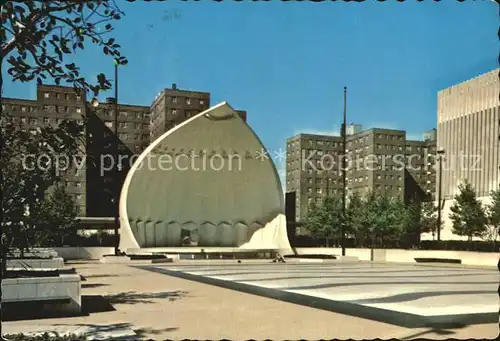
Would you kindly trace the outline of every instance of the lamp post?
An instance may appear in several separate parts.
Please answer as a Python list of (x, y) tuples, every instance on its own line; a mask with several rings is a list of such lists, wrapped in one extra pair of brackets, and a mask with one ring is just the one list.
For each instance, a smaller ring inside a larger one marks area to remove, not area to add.
[(345, 243), (345, 236), (346, 214), (346, 155), (346, 113), (347, 87), (344, 87), (344, 101), (343, 122), (341, 131), (343, 142), (342, 169), (343, 186), (342, 193), (342, 222), (340, 227), (341, 239), (342, 256), (346, 256)]
[[(115, 89), (114, 112), (114, 123), (115, 157), (114, 161), (115, 171), (114, 177), (115, 179), (115, 183), (118, 184), (119, 168), (121, 167), (118, 165), (119, 155), (118, 120), (118, 68), (119, 62), (116, 58), (114, 62), (115, 68)], [(115, 245), (115, 256), (119, 255), (119, 196), (119, 187), (117, 184), (115, 191), (113, 201), (115, 210), (114, 223)]]
[(441, 200), (442, 194), (442, 166), (443, 156), (445, 152), (444, 148), (439, 148), (436, 152), (438, 156), (437, 158), (439, 163), (439, 175), (438, 182), (439, 180), (438, 189), (438, 208), (437, 227), (436, 225), (437, 231), (437, 239), (438, 243), (440, 241), (441, 219), (442, 203), (441, 205), (442, 198)]

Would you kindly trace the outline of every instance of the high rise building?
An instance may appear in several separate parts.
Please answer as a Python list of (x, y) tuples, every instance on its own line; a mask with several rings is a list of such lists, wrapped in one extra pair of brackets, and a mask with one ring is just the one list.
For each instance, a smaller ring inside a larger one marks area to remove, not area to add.
[[(86, 138), (81, 155), (73, 156), (79, 160), (72, 163), (72, 167), (64, 172), (63, 179), (69, 193), (73, 195), (82, 217), (113, 217), (117, 211), (113, 199), (119, 195), (124, 180), (134, 160), (134, 155), (140, 154), (150, 143), (151, 139), (157, 138), (167, 130), (209, 107), (210, 103), (210, 93), (179, 90), (174, 84), (171, 89), (166, 89), (156, 98), (151, 106), (118, 103), (118, 126), (115, 128), (115, 98), (109, 98), (96, 106), (90, 105), (84, 94), (76, 94), (72, 87), (41, 85), (37, 86), (37, 96), (35, 100), (25, 99), (2, 98), (3, 111), (12, 115), (20, 128), (28, 130), (47, 125), (56, 126), (64, 119), (87, 121), (85, 134)], [(238, 110), (239, 115), (246, 121), (246, 111)], [(118, 144), (118, 156), (115, 148)], [(113, 166), (118, 164), (118, 170)]]
[[(361, 197), (370, 192), (386, 192), (389, 196), (407, 201), (412, 200), (427, 200), (435, 187), (435, 173), (433, 157), (435, 150), (435, 141), (414, 141), (406, 140), (406, 131), (375, 128), (355, 133), (347, 136), (346, 152), (347, 152), (346, 191), (347, 195), (357, 192)], [(341, 196), (343, 183), (341, 163), (341, 156), (343, 152), (343, 144), (341, 136), (333, 136), (300, 134), (287, 140), (286, 192), (295, 192), (296, 202), (296, 221), (301, 221), (312, 203), (320, 203), (327, 196)], [(300, 229), (296, 233), (303, 233)]]
[(467, 81), (442, 90), (438, 92), (438, 102), (437, 115), (438, 127), (437, 141), (438, 147), (443, 149), (444, 155), (442, 182), (442, 194), (444, 199), (450, 199), (457, 193), (459, 185), (466, 180), (471, 183), (479, 197), (484, 197), (499, 186), (499, 168), (500, 146), (499, 138), (500, 112), (500, 103), (499, 99), (500, 87), (499, 73), (500, 68)]
[[(450, 216), (454, 196), (459, 192), (458, 186), (467, 181), (473, 186), (479, 199), (485, 204), (489, 203), (491, 199), (490, 192), (499, 188), (500, 176), (499, 166), (500, 150), (500, 104), (499, 95), (500, 91), (499, 68), (480, 76), (439, 91), (437, 97), (437, 145), (442, 153), (442, 181), (441, 185), (442, 197), (444, 201), (442, 215), (444, 225), (441, 234), (441, 240), (454, 239), (467, 239), (453, 234), (452, 223)], [(438, 180), (435, 191), (438, 192), (440, 184)]]
[(177, 88), (176, 84), (172, 84), (172, 88), (166, 88), (157, 95), (152, 104), (150, 110), (151, 114), (150, 141), (154, 141), (164, 133), (189, 118), (209, 108), (210, 106), (210, 93), (185, 90), (181, 90)]

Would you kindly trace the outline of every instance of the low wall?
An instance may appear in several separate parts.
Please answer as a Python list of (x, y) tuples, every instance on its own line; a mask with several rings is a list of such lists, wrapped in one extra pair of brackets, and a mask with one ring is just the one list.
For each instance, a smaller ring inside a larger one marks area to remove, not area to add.
[(101, 259), (105, 255), (110, 254), (114, 254), (114, 247), (56, 247), (52, 249), (54, 249), (58, 254), (61, 257), (65, 260), (97, 260)]
[[(416, 263), (414, 258), (440, 258), (461, 259), (463, 264), (468, 265), (497, 267), (498, 262), (500, 257), (500, 253), (475, 252), (467, 251), (424, 250), (387, 249), (375, 249), (376, 258), (375, 261), (383, 261), (383, 257), (388, 262)], [(343, 249), (339, 248), (296, 248), (298, 254), (330, 254), (341, 255)], [(371, 249), (367, 248), (348, 248), (346, 251), (346, 256), (353, 256), (362, 261), (371, 261)]]
[(7, 268), (24, 268), (25, 266), (30, 267), (36, 269), (58, 269), (64, 267), (64, 262), (63, 258), (59, 257), (54, 258), (32, 259), (7, 259)]
[(25, 302), (38, 302), (43, 303), (44, 301), (57, 300), (65, 300), (69, 299), (68, 303), (53, 305), (50, 309), (72, 313), (81, 313), (81, 279), (79, 275), (75, 274), (70, 275), (61, 275), (57, 277), (34, 277), (11, 279), (6, 279), (2, 280), (2, 299), (4, 303)]

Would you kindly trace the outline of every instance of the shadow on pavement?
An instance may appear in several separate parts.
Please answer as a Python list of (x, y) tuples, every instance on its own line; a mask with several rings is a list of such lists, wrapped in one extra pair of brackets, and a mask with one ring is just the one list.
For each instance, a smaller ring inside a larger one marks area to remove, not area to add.
[(152, 293), (144, 292), (146, 293), (138, 292), (131, 291), (129, 292), (125, 292), (114, 294), (107, 295), (105, 296), (111, 304), (132, 304), (149, 303), (147, 304), (156, 303), (152, 300), (159, 299), (167, 299), (170, 301), (174, 301), (186, 296), (187, 292), (182, 291), (160, 292)]

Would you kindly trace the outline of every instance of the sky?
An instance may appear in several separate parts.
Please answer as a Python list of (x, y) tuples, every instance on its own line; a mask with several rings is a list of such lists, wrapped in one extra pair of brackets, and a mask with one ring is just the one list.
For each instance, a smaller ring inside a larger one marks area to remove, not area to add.
[[(150, 105), (157, 93), (176, 82), (178, 88), (210, 92), (212, 106), (224, 100), (236, 109), (247, 110), (249, 124), (270, 151), (284, 150), (286, 139), (299, 133), (338, 133), (343, 113), (343, 87), (348, 86), (347, 110), (348, 122), (362, 124), (364, 128), (406, 129), (408, 138), (420, 139), (425, 131), (436, 127), (437, 91), (474, 77), (498, 67), (499, 43), (498, 35), (499, 21), (498, 5), (491, 0), (458, 2), (447, 0), (440, 2), (387, 2), (367, 1), (363, 3), (345, 2), (211, 2), (127, 2), (117, 1), (126, 15), (117, 25), (113, 34), (129, 61), (128, 65), (120, 69), (119, 98), (120, 103)], [(86, 77), (93, 77), (102, 71), (113, 78), (113, 62), (96, 48), (88, 48), (74, 57)], [(11, 97), (34, 98), (36, 84), (10, 83), (4, 68), (4, 96)], [(280, 174), (284, 175), (284, 160), (277, 163)]]

